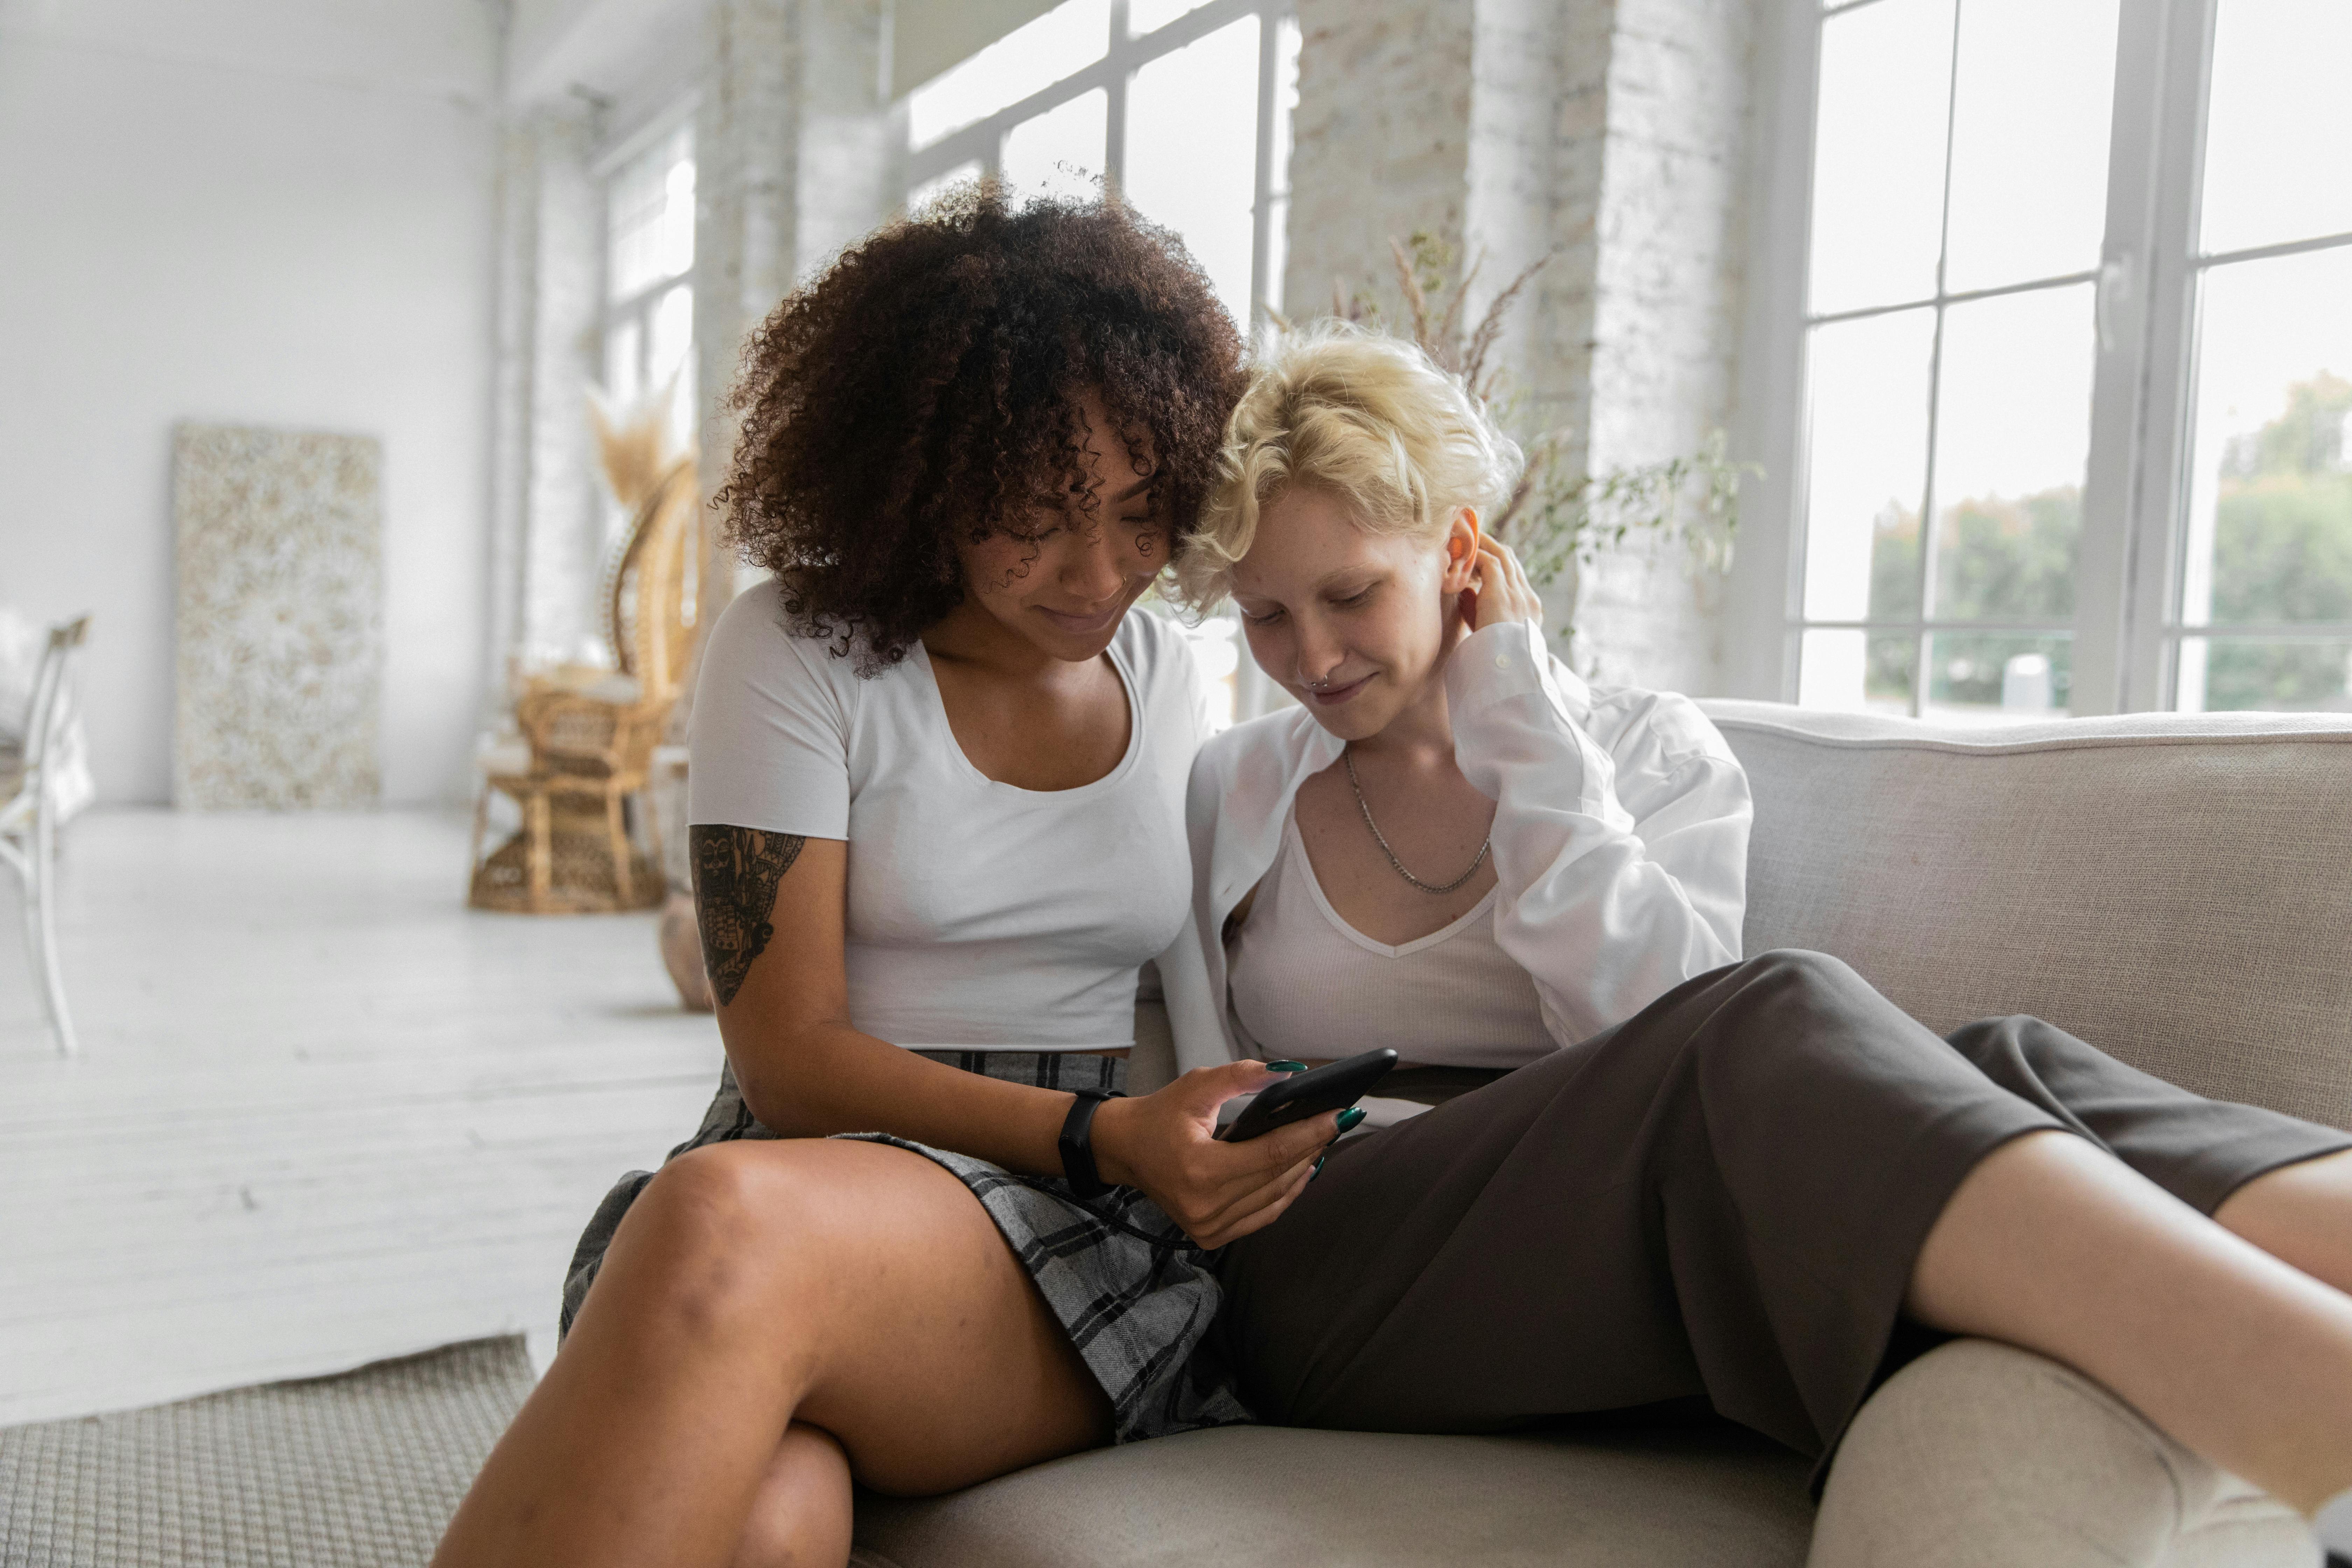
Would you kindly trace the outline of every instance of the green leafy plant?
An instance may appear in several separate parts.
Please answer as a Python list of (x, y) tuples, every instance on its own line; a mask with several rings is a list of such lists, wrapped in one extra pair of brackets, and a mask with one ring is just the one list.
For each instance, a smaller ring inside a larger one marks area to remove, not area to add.
[[(1729, 460), (1725, 431), (1711, 429), (1696, 451), (1659, 461), (1589, 473), (1573, 458), (1577, 444), (1571, 431), (1535, 424), (1497, 355), (1510, 311), (1528, 285), (1552, 259), (1549, 253), (1522, 270), (1496, 293), (1475, 323), (1466, 318), (1467, 301), (1486, 258), (1482, 251), (1457, 276), (1454, 248), (1429, 231), (1415, 231), (1406, 242), (1391, 241), (1401, 325), (1439, 366), (1455, 374), (1521, 447), (1527, 464), (1511, 495), (1485, 526), (1518, 553), (1533, 582), (1557, 582), (1571, 566), (1590, 569), (1603, 553), (1645, 537), (1681, 542), (1693, 571), (1720, 573), (1729, 568), (1738, 525), (1740, 479), (1757, 466)], [(1381, 300), (1335, 279), (1332, 314), (1377, 328), (1388, 325)]]

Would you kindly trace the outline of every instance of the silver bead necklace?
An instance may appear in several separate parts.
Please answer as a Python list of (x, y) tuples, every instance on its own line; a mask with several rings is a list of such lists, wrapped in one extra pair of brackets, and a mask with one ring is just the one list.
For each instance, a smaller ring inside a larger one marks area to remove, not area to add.
[(1348, 777), (1367, 826), (1398, 874), (1414, 888), (1431, 894), (1451, 893), (1467, 883), (1484, 863), (1491, 848), (1491, 835), (1485, 840), (1469, 868), (1453, 881), (1441, 885), (1426, 883), (1414, 876), (1402, 864), (1377, 826), (1362, 791), (1352, 759), (1352, 749), (1343, 749), (1342, 756)]

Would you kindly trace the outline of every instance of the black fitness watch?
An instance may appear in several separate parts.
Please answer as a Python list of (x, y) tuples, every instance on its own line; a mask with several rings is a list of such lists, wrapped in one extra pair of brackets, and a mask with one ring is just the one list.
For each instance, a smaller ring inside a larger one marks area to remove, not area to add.
[(1111, 1185), (1101, 1179), (1091, 1145), (1091, 1124), (1096, 1111), (1104, 1100), (1118, 1097), (1105, 1091), (1083, 1089), (1075, 1091), (1075, 1098), (1058, 1138), (1058, 1149), (1066, 1179), (1075, 1196), (1088, 1201), (1111, 1190)]

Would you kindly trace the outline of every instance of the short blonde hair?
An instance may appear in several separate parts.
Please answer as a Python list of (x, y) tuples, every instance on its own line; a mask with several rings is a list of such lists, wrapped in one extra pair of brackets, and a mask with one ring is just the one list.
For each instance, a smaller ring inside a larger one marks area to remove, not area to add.
[(1277, 337), (1254, 368), (1249, 386), (1228, 421), (1217, 468), (1196, 529), (1174, 564), (1178, 595), (1198, 611), (1212, 607), (1228, 593), (1233, 568), (1252, 546), (1263, 506), (1295, 485), (1319, 489), (1346, 502), (1362, 526), (1374, 532), (1442, 534), (1462, 506), (1490, 510), (1506, 500), (1522, 468), (1522, 455), (1461, 382), (1413, 343), (1328, 320)]

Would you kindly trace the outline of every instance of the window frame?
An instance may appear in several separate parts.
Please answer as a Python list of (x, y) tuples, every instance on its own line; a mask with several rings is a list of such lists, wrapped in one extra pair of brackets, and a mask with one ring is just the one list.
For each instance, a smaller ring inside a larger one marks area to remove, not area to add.
[[(2089, 281), (2094, 285), (2095, 335), (2090, 434), (2077, 567), (2069, 713), (2081, 716), (2176, 707), (2181, 643), (2212, 628), (2183, 622), (2200, 288), (2206, 270), (2231, 263), (2352, 246), (2352, 233), (2204, 254), (2198, 246), (2207, 105), (2219, 0), (2147, 0), (2120, 6), (2104, 237), (2095, 270), (1994, 289), (1936, 295), (1939, 302)], [(1917, 631), (1920, 642), (1910, 710), (1917, 715), (1929, 687), (1928, 640), (1937, 630), (2011, 630), (2007, 623), (1922, 617), (1915, 622), (1809, 622), (1804, 616), (1810, 408), (1810, 237), (1822, 21), (1887, 0), (1780, 0), (1759, 54), (1765, 92), (1758, 123), (1766, 201), (1750, 261), (1757, 289), (1747, 338), (1765, 374), (1743, 376), (1743, 389), (1760, 401), (1743, 422), (1768, 473), (1756, 497), (1761, 519), (1778, 523), (1758, 545), (1773, 599), (1771, 644), (1751, 632), (1748, 647), (1774, 664), (1757, 694), (1797, 700), (1803, 633), (1812, 626)], [(2227, 636), (2324, 639), (2352, 638), (2352, 622), (2229, 625)], [(1922, 573), (1933, 572), (1934, 496), (1922, 512)], [(1831, 312), (1824, 320), (1883, 312)]]
[(1251, 331), (1261, 325), (1281, 281), (1269, 276), (1273, 245), (1271, 224), (1287, 209), (1287, 182), (1277, 187), (1273, 178), (1274, 119), (1278, 81), (1279, 26), (1296, 19), (1297, 0), (1211, 0), (1148, 34), (1130, 37), (1128, 0), (1111, 0), (1108, 46), (1104, 56), (1044, 89), (907, 154), (905, 186), (911, 193), (966, 165), (978, 164), (985, 177), (1001, 175), (1003, 141), (1014, 127), (1094, 90), (1105, 90), (1107, 138), (1104, 174), (1114, 189), (1124, 184), (1128, 86), (1139, 68), (1249, 16), (1259, 17), (1257, 119), (1252, 208)]
[[(614, 252), (612, 206), (616, 183), (635, 161), (684, 133), (688, 160), (695, 163), (698, 184), (701, 168), (697, 121), (699, 96), (689, 94), (595, 157), (589, 169), (598, 197), (600, 256), (597, 275), (597, 380), (602, 385), (610, 367), (609, 353), (615, 330), (630, 323), (636, 329), (635, 395), (642, 397), (655, 390), (651, 374), (654, 316), (661, 300), (675, 289), (685, 287), (698, 310), (701, 303), (697, 284), (701, 260), (698, 231), (695, 258), (684, 270), (655, 279), (626, 296), (614, 297), (610, 288)], [(690, 379), (699, 375), (696, 344), (690, 335), (684, 363)]]

